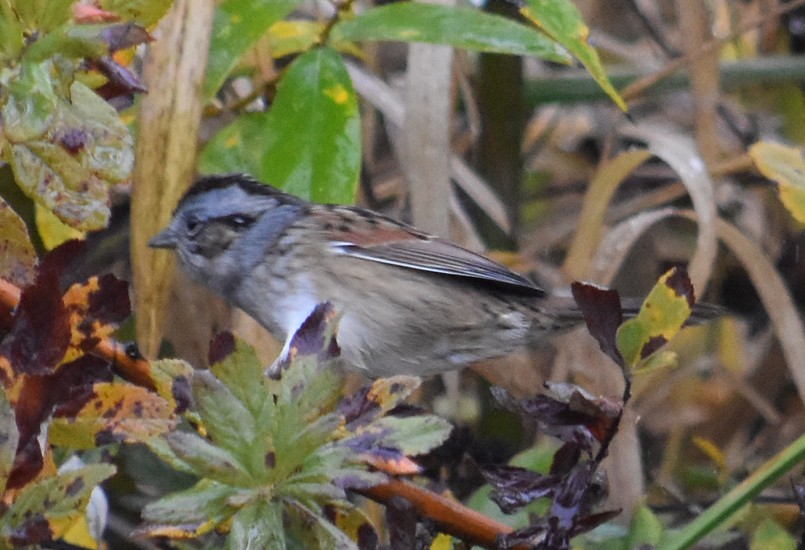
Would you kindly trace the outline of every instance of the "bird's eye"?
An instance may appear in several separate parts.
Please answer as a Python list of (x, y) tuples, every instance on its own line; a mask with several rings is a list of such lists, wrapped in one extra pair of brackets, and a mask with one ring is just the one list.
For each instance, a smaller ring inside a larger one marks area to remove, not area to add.
[(193, 216), (188, 218), (185, 223), (185, 228), (188, 234), (192, 236), (196, 234), (201, 230), (202, 224), (201, 220)]

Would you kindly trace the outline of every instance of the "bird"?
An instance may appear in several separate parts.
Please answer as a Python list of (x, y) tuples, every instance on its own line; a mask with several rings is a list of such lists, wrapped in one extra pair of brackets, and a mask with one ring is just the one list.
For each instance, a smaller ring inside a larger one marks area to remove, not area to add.
[(581, 310), (570, 296), (551, 295), (527, 278), (482, 255), (374, 211), (352, 206), (308, 202), (241, 173), (201, 176), (180, 201), (168, 226), (149, 241), (150, 247), (174, 250), (182, 271), (255, 319), (285, 345), (282, 354), (288, 354), (291, 338), (318, 304), (329, 302), (339, 317), (337, 339), (346, 367), (373, 378), (402, 375), (427, 376), (462, 368), (481, 361), (505, 356), (524, 346), (536, 345), (584, 320)]

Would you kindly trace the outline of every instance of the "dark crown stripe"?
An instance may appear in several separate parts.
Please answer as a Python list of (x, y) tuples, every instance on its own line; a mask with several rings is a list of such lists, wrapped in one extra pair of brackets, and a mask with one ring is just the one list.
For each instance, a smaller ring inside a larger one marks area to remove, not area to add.
[(250, 195), (255, 195), (270, 196), (280, 198), (282, 202), (294, 204), (305, 204), (305, 201), (276, 189), (270, 185), (260, 182), (248, 174), (240, 173), (232, 173), (228, 174), (218, 174), (199, 177), (196, 182), (180, 201), (179, 207), (193, 197), (197, 196), (216, 189), (224, 189), (235, 185), (239, 187), (246, 193)]

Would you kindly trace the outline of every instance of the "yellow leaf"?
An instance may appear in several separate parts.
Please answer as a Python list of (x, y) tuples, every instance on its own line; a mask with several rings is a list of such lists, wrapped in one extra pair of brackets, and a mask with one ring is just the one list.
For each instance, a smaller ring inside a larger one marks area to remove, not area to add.
[(69, 240), (76, 239), (84, 239), (86, 234), (65, 224), (48, 209), (37, 203), (35, 206), (35, 219), (38, 231), (43, 243), (49, 251), (61, 244)]
[(805, 223), (805, 159), (798, 148), (785, 146), (780, 144), (767, 142), (758, 142), (750, 147), (749, 154), (758, 169), (764, 176), (777, 182), (780, 199), (785, 207), (798, 222)]

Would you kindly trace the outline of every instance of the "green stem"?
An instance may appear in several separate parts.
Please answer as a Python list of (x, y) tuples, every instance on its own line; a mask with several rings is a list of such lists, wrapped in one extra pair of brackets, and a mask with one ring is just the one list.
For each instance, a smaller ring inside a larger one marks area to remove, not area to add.
[(690, 547), (706, 535), (725, 523), (764, 489), (772, 484), (786, 473), (805, 460), (805, 434), (755, 471), (751, 475), (716, 502), (709, 508), (673, 536), (673, 540), (659, 545), (658, 550), (683, 550)]

